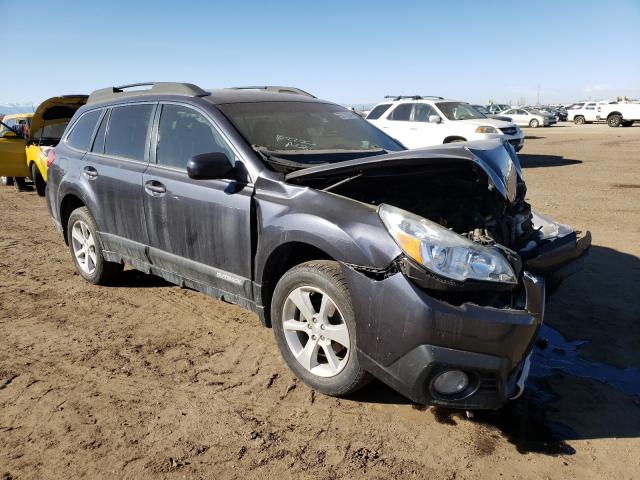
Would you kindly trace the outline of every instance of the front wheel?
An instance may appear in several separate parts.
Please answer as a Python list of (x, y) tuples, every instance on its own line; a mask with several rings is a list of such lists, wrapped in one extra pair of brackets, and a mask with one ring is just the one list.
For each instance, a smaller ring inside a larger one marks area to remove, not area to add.
[(621, 125), (622, 121), (622, 117), (619, 115), (613, 114), (615, 115), (610, 115), (607, 119), (607, 124), (611, 127), (618, 127)]
[(46, 183), (36, 164), (32, 162), (31, 167), (31, 172), (32, 178), (36, 191), (39, 196), (44, 197), (45, 193)]
[(81, 207), (71, 213), (67, 226), (67, 237), (70, 251), (76, 269), (80, 276), (90, 283), (102, 285), (108, 284), (123, 268), (123, 264), (107, 262), (103, 257), (101, 243), (98, 234), (98, 230), (94, 219), (86, 207)]
[(350, 296), (338, 262), (328, 261), (311, 261), (292, 268), (279, 281), (274, 291), (271, 309), (272, 324), (277, 345), (285, 361), (296, 376), (310, 387), (326, 395), (341, 396), (353, 393), (369, 382), (371, 376), (361, 367), (356, 351), (356, 324)]
[(531, 128), (537, 128), (539, 125), (539, 121), (536, 119), (532, 119), (529, 124)]

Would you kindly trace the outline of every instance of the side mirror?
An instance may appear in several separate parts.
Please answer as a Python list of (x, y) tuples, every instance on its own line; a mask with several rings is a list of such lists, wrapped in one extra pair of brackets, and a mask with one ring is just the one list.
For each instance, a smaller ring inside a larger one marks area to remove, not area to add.
[(222, 151), (196, 155), (190, 158), (187, 163), (187, 173), (190, 178), (200, 180), (223, 179), (235, 179), (237, 176), (237, 170), (232, 166), (228, 157)]
[(437, 124), (441, 122), (441, 117), (438, 115), (430, 115), (428, 121), (429, 119), (429, 123), (433, 123)]

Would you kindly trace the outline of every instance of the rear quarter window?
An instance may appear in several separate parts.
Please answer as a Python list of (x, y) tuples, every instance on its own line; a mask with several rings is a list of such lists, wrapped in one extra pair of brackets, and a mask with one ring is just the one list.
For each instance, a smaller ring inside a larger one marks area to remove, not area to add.
[(95, 110), (83, 114), (80, 118), (74, 125), (70, 133), (67, 138), (67, 143), (72, 147), (79, 150), (86, 151), (89, 149), (90, 142), (98, 120), (102, 110)]

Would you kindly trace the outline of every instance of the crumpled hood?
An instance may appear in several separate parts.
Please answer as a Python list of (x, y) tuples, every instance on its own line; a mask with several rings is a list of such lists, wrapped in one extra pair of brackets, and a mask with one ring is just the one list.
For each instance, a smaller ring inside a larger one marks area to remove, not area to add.
[(378, 171), (387, 169), (421, 167), (446, 163), (473, 163), (480, 167), (487, 175), (490, 183), (508, 202), (513, 202), (516, 198), (518, 177), (522, 178), (522, 170), (516, 153), (510, 145), (497, 139), (450, 144), (413, 150), (409, 150), (339, 162), (323, 164), (298, 170), (287, 174), (284, 180), (298, 183), (303, 179), (320, 178), (327, 178), (335, 176), (347, 176), (359, 174), (365, 175)]
[(33, 134), (47, 124), (53, 124), (68, 120), (72, 117), (75, 112), (86, 103), (88, 95), (67, 95), (65, 96), (59, 96), (50, 98), (42, 102), (38, 107), (33, 116), (30, 128), (30, 132)]

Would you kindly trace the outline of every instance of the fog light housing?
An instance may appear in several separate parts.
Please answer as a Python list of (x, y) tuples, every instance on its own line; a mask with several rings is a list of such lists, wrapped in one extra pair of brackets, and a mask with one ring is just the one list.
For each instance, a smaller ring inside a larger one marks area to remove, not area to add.
[(448, 370), (441, 373), (433, 380), (432, 385), (433, 389), (438, 393), (444, 395), (456, 395), (466, 390), (470, 383), (468, 375), (464, 372), (460, 370)]

